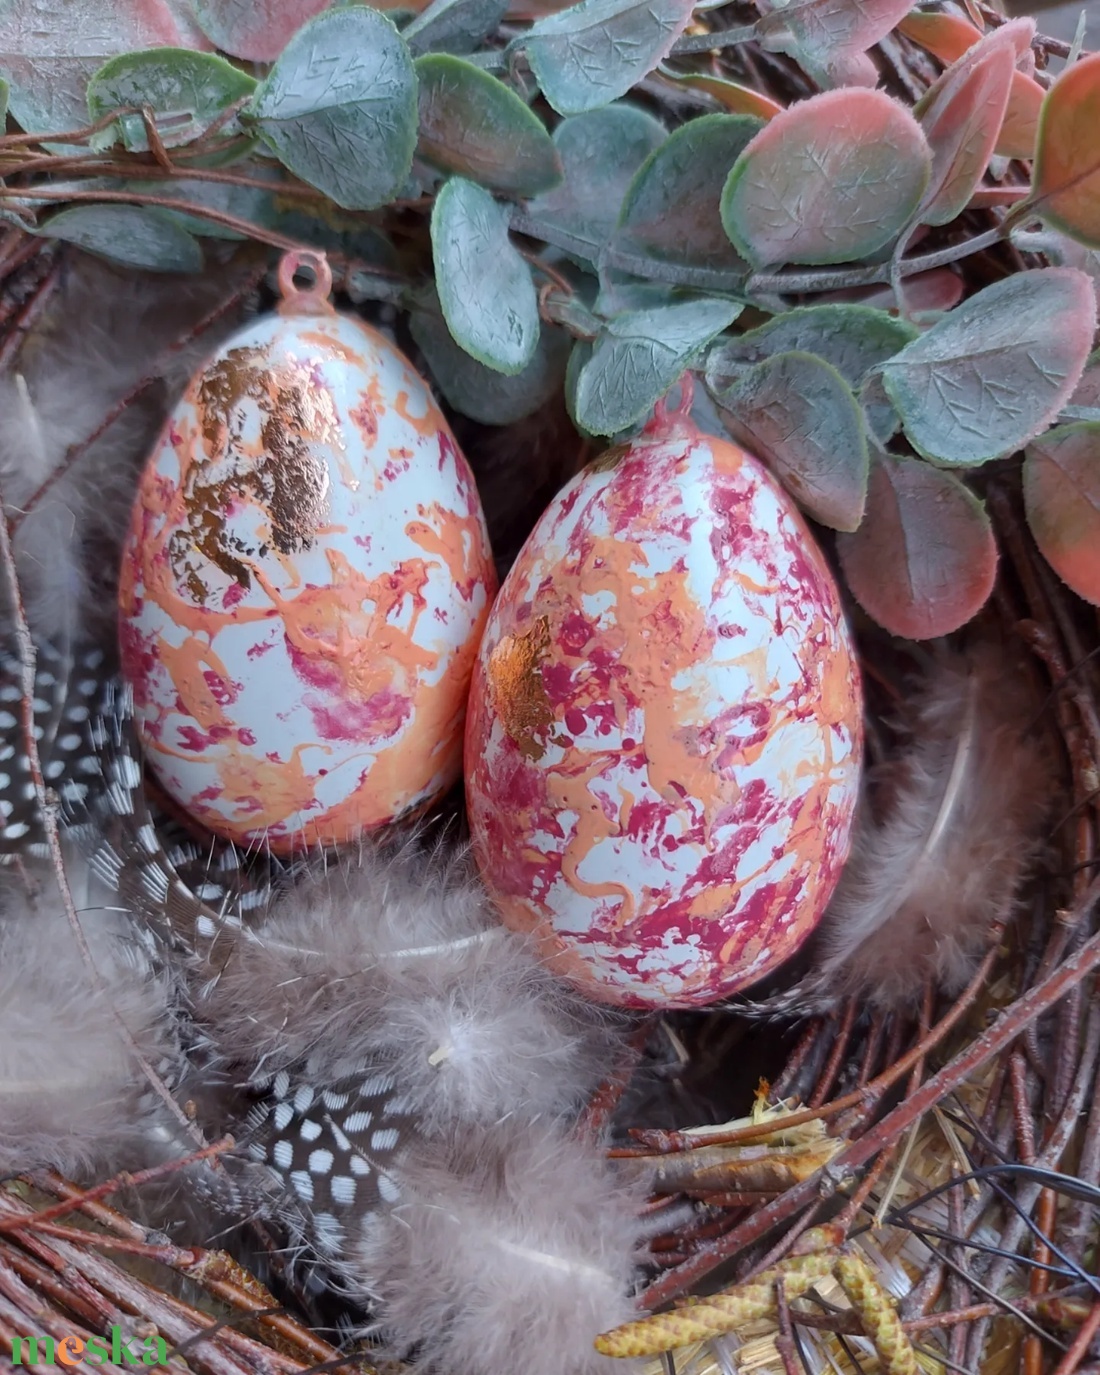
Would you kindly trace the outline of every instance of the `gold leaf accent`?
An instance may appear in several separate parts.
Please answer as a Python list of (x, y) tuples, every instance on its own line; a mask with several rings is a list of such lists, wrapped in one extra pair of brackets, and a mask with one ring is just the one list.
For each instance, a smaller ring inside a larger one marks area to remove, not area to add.
[(543, 616), (522, 636), (504, 636), (490, 654), (487, 671), (494, 708), (506, 732), (526, 758), (536, 760), (544, 754), (545, 747), (540, 738), (553, 724), (553, 710), (546, 693), (541, 676), (541, 662), (550, 644), (550, 632), (548, 618)]
[[(239, 346), (212, 362), (198, 380), (195, 402), (203, 437), (204, 457), (192, 463), (184, 481), (188, 526), (173, 535), (168, 552), (177, 579), (186, 585), (197, 602), (204, 605), (208, 592), (195, 551), (247, 590), (251, 583), (250, 562), (266, 553), (266, 548), (247, 545), (228, 527), (226, 512), (235, 499), (253, 500), (266, 515), (275, 549), (286, 555), (310, 548), (329, 510), (329, 470), (316, 445), (344, 448), (333, 395), (318, 383), (308, 368), (293, 358), (270, 359), (267, 349)], [(256, 402), (260, 415), (260, 444), (258, 453), (244, 440), (245, 400)]]

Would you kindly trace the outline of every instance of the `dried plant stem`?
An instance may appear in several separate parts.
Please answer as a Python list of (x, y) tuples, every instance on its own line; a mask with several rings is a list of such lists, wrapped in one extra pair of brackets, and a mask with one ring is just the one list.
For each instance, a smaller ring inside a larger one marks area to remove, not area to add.
[[(802, 1210), (811, 1200), (835, 1193), (846, 1173), (868, 1162), (929, 1109), (1017, 1039), (1032, 1021), (1046, 1012), (1100, 966), (1100, 934), (1095, 935), (1042, 982), (1032, 987), (1004, 1010), (993, 1025), (869, 1131), (841, 1151), (826, 1167), (762, 1208), (703, 1253), (659, 1278), (643, 1295), (644, 1306), (652, 1308), (688, 1291), (717, 1265)], [(1100, 877), (1095, 878), (1073, 913), (1079, 919), (1100, 900)], [(983, 962), (983, 982), (992, 959)]]
[(154, 368), (114, 403), (93, 432), (67, 449), (61, 461), (42, 484), (32, 493), (18, 512), (13, 512), (8, 525), (14, 535), (24, 518), (34, 509), (59, 480), (65, 476), (92, 445), (96, 443), (142, 393), (155, 382), (166, 361), (187, 346), (240, 304), (261, 282), (267, 271), (265, 263), (252, 270), (236, 289), (182, 336), (166, 349)]
[[(1000, 932), (993, 932), (990, 947), (970, 982), (942, 1018), (903, 1056), (868, 1084), (816, 1109), (809, 1108), (784, 1115), (783, 1128), (834, 1117), (853, 1107), (871, 1107), (902, 1078), (913, 1070), (954, 1028), (972, 1007), (975, 999), (985, 985), (997, 956), (996, 942)], [(732, 1129), (728, 1132), (710, 1132), (703, 1138), (680, 1132), (634, 1130), (630, 1134), (642, 1144), (642, 1148), (614, 1150), (610, 1155), (627, 1157), (645, 1154), (694, 1150), (703, 1145), (728, 1145), (748, 1143), (775, 1131), (775, 1121), (771, 1120)]]
[(808, 1106), (817, 1109), (824, 1103), (836, 1080), (848, 1049), (858, 1010), (856, 1000), (850, 998), (844, 1006), (834, 1043), (818, 1084), (810, 1098)]
[(776, 1306), (778, 1333), (775, 1339), (775, 1345), (783, 1366), (784, 1375), (799, 1375), (792, 1319), (784, 1281), (781, 1276), (776, 1282)]
[(1100, 1328), (1100, 1303), (1096, 1303), (1089, 1317), (1080, 1330), (1071, 1346), (1066, 1352), (1052, 1375), (1074, 1375), (1088, 1351)]
[(145, 192), (102, 190), (84, 192), (44, 187), (0, 187), (0, 198), (34, 199), (49, 202), (63, 201), (69, 203), (111, 203), (152, 206), (202, 218), (250, 238), (286, 251), (307, 251), (309, 246), (299, 241), (239, 217), (192, 202), (171, 197), (152, 196)]
[(59, 260), (55, 260), (43, 280), (39, 283), (31, 297), (23, 305), (0, 349), (0, 375), (4, 372), (21, 346), (23, 339), (34, 322), (45, 308), (50, 296), (60, 280), (61, 264)]
[[(1086, 1032), (1077, 1086), (1034, 1160), (1041, 1169), (1056, 1170), (1076, 1128), (1081, 1111), (1091, 1092), (1093, 1078), (1100, 1056), (1100, 1004), (1093, 1003)], [(1035, 1207), (1043, 1189), (1039, 1184), (1028, 1182), (1019, 1187), (1015, 1200), (1018, 1210), (1007, 1222), (999, 1244), (1007, 1251), (1015, 1252), (1027, 1231), (1027, 1217)], [(1014, 1262), (1006, 1257), (996, 1257), (984, 1277), (984, 1287), (996, 1293), (1003, 1284)], [(980, 1362), (988, 1327), (988, 1320), (977, 1322), (969, 1335), (968, 1359), (976, 1368)], [(1030, 991), (1033, 995), (1066, 973), (1081, 956), (1072, 957), (1043, 984)], [(1083, 948), (1095, 947), (1100, 953), (1100, 933)], [(1095, 880), (1091, 890), (1096, 890), (1099, 886)], [(1099, 952), (1095, 963), (1100, 963)]]

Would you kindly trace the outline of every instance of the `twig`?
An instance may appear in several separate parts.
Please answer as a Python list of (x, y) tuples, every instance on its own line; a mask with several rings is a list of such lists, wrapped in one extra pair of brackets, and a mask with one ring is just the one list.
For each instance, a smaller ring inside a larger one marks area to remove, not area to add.
[(23, 306), (3, 343), (0, 347), (0, 375), (6, 370), (12, 358), (18, 351), (31, 326), (45, 308), (50, 296), (60, 280), (61, 272), (61, 264), (59, 260), (55, 260), (46, 275)]
[(252, 271), (237, 289), (164, 351), (151, 371), (137, 382), (111, 407), (92, 433), (68, 448), (59, 464), (9, 519), (10, 528), (13, 534), (17, 532), (23, 520), (54, 486), (101, 437), (143, 392), (157, 380), (167, 359), (187, 346), (240, 304), (260, 283), (268, 270), (265, 263)]
[[(643, 1301), (647, 1308), (653, 1308), (687, 1291), (717, 1265), (796, 1214), (815, 1197), (827, 1197), (835, 1193), (845, 1175), (873, 1158), (932, 1106), (975, 1074), (985, 1063), (1018, 1038), (1032, 1021), (1045, 1013), (1100, 966), (1100, 932), (1044, 981), (1034, 986), (1006, 1008), (992, 1026), (865, 1135), (842, 1150), (828, 1165), (756, 1213), (699, 1256), (663, 1276), (646, 1291)], [(1094, 880), (1073, 914), (1079, 918), (1100, 899), (1100, 877)]]
[(791, 1313), (786, 1293), (785, 1283), (782, 1276), (775, 1281), (778, 1333), (775, 1338), (775, 1345), (783, 1366), (784, 1375), (799, 1375)]
[[(806, 1108), (783, 1116), (782, 1125), (785, 1129), (811, 1121), (834, 1117), (852, 1107), (873, 1105), (900, 1079), (913, 1070), (950, 1032), (973, 1005), (974, 1000), (985, 985), (997, 956), (995, 932), (989, 949), (969, 983), (942, 1019), (904, 1055), (868, 1084), (816, 1109)], [(776, 1118), (721, 1133), (708, 1132), (705, 1137), (692, 1136), (682, 1132), (635, 1130), (630, 1133), (647, 1149), (622, 1149), (610, 1152), (614, 1157), (697, 1149), (702, 1145), (722, 1145), (743, 1144), (775, 1131)]]
[(828, 1060), (824, 1068), (819, 1082), (810, 1098), (808, 1106), (816, 1109), (823, 1104), (832, 1088), (840, 1071), (844, 1056), (848, 1048), (858, 1009), (857, 1002), (853, 997), (845, 1003), (834, 1043)]
[(0, 198), (34, 199), (48, 202), (137, 204), (170, 210), (206, 219), (245, 236), (287, 251), (305, 251), (309, 245), (239, 217), (190, 201), (169, 197), (152, 196), (145, 192), (101, 190), (82, 192), (67, 190), (54, 190), (44, 187), (16, 188), (0, 186)]
[(1096, 1303), (1088, 1319), (1082, 1327), (1070, 1347), (1066, 1352), (1052, 1375), (1074, 1375), (1086, 1355), (1093, 1340), (1100, 1329), (1100, 1303)]

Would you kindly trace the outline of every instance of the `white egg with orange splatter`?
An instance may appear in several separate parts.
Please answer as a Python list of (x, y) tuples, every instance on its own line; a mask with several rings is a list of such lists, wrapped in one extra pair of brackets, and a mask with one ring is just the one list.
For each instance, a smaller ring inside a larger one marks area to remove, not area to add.
[(496, 579), (473, 477), (427, 387), (401, 353), (380, 333), (328, 307), (321, 292), (289, 292), (281, 310), (242, 329), (198, 372), (173, 412), (142, 475), (120, 574), (121, 666), (134, 695), (135, 719), (153, 773), (168, 796), (210, 831), (241, 843), (266, 842), (274, 851), (345, 841), (426, 806), (459, 778), (466, 691)]
[(576, 476), (545, 512), (507, 577), (489, 619), (474, 679), (467, 733), (467, 798), (473, 844), (482, 875), (507, 924), (532, 933), (551, 965), (599, 1000), (635, 1007), (692, 1007), (716, 1001), (762, 978), (796, 950), (819, 922), (846, 858), (860, 770), (861, 716), (859, 677), (835, 583), (810, 531), (788, 497), (757, 460), (731, 443), (701, 433), (684, 418), (660, 416), (643, 436)]

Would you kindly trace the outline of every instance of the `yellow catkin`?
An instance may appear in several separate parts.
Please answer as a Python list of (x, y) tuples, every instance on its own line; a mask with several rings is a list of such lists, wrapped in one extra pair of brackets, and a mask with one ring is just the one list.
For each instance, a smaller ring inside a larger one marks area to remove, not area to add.
[(656, 1355), (718, 1335), (725, 1330), (725, 1317), (715, 1310), (690, 1308), (672, 1311), (625, 1324), (596, 1338), (595, 1349), (605, 1356), (626, 1358)]
[(595, 1344), (598, 1351), (607, 1356), (632, 1357), (655, 1355), (710, 1337), (734, 1331), (746, 1324), (776, 1314), (776, 1282), (782, 1277), (788, 1298), (799, 1297), (832, 1270), (833, 1258), (825, 1253), (789, 1258), (770, 1268), (748, 1283), (737, 1285), (713, 1295), (691, 1300), (681, 1308), (626, 1324), (598, 1337)]
[(838, 1256), (835, 1265), (836, 1277), (856, 1311), (879, 1356), (883, 1375), (920, 1375), (916, 1354), (904, 1329), (892, 1299), (863, 1259), (854, 1253)]

